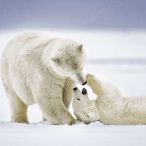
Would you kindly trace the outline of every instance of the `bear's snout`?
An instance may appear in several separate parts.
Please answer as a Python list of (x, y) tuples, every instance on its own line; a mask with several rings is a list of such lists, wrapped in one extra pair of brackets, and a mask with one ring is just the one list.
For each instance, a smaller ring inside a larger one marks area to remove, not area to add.
[(82, 94), (85, 95), (87, 94), (87, 91), (84, 87), (82, 90)]

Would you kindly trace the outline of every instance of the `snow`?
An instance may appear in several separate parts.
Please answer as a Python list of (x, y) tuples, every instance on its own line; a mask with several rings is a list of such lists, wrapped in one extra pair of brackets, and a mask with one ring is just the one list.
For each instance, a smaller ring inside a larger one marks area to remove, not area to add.
[[(126, 126), (106, 126), (98, 122), (93, 123), (86, 125), (82, 123), (78, 123), (72, 126), (66, 125), (51, 125), (46, 122), (41, 122), (42, 115), (37, 105), (30, 106), (28, 112), (30, 124), (22, 124), (10, 123), (10, 116), (8, 102), (0, 79), (0, 146), (15, 146), (19, 145), (24, 146), (29, 146), (33, 145), (40, 146), (51, 145), (56, 146), (61, 145), (66, 146), (81, 145), (88, 146), (86, 145), (98, 146), (96, 145), (102, 146), (106, 145), (113, 146), (121, 145), (128, 146), (139, 146), (146, 146), (146, 125)], [(146, 59), (146, 32), (133, 32), (89, 31), (66, 31), (46, 30), (50, 36), (59, 36), (73, 39), (78, 41), (83, 42), (85, 48), (87, 53), (87, 62), (85, 68), (85, 73), (92, 73), (103, 80), (108, 81), (118, 87), (121, 92), (123, 96), (129, 96), (146, 95), (146, 64), (144, 63), (140, 64), (139, 62), (135, 64), (127, 62), (128, 63), (118, 64), (113, 62), (108, 64), (109, 63), (101, 63), (95, 62), (91, 64), (92, 60), (109, 58), (113, 60), (115, 58), (122, 59), (126, 58), (139, 59)], [(13, 32), (0, 32), (0, 55), (6, 43), (13, 37), (22, 30)], [(95, 97), (91, 92), (89, 88), (90, 97)]]
[(60, 126), (50, 125), (46, 123), (32, 124), (27, 125), (23, 124), (19, 124), (3, 123), (0, 124), (0, 145), (5, 146), (15, 146), (19, 145), (24, 146), (29, 146), (33, 145), (38, 146), (45, 146), (49, 145), (58, 146), (72, 146), (77, 145), (90, 146), (88, 145), (94, 146), (98, 146), (96, 145), (103, 146), (107, 145), (110, 146), (118, 146), (116, 145), (123, 146), (121, 145), (127, 146), (131, 146), (129, 145), (136, 146), (145, 146), (146, 142), (145, 137), (146, 131), (146, 127), (144, 126), (104, 126), (100, 125), (99, 126), (97, 122), (89, 125), (85, 125), (81, 124), (72, 126), (64, 125), (65, 126)]

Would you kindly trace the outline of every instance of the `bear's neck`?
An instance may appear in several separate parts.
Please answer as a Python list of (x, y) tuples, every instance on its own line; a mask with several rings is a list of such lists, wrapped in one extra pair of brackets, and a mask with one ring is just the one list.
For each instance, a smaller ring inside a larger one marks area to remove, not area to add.
[(53, 64), (52, 59), (51, 61), (52, 56), (52, 52), (51, 54), (52, 50), (54, 53), (54, 50), (50, 48), (49, 47), (49, 51), (48, 52), (48, 47), (46, 47), (42, 53), (41, 59), (44, 65), (47, 69), (49, 72), (50, 73), (60, 80), (65, 81), (66, 77), (67, 78), (65, 75), (59, 74), (59, 73)]

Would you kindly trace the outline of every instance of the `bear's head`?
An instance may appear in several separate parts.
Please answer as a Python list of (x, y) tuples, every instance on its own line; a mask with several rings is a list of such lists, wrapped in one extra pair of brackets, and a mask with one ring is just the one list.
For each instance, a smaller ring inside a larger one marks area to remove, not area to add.
[(65, 40), (63, 39), (59, 41), (61, 42), (56, 42), (56, 46), (55, 44), (54, 49), (55, 50), (53, 56), (52, 55), (51, 60), (56, 71), (62, 75), (65, 76), (69, 77), (74, 81), (78, 83), (84, 84), (86, 82), (86, 78), (84, 74), (83, 73), (84, 66), (85, 62), (85, 50), (84, 50), (82, 45), (74, 41), (70, 40)]
[(97, 121), (98, 119), (98, 117), (95, 104), (95, 100), (90, 100), (88, 96), (87, 90), (84, 88), (82, 89), (82, 93), (76, 86), (73, 90), (74, 94), (73, 103), (72, 102), (73, 108), (73, 110), (75, 115), (78, 120), (82, 121), (87, 124), (91, 122)]

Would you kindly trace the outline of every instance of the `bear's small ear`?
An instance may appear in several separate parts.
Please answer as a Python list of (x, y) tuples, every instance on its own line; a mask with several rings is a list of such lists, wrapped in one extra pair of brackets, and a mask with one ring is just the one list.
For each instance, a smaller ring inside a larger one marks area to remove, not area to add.
[(60, 58), (56, 57), (55, 58), (51, 58), (52, 61), (58, 64), (62, 62), (61, 61)]
[(78, 46), (77, 49), (79, 52), (82, 52), (82, 48), (83, 48), (82, 44)]

